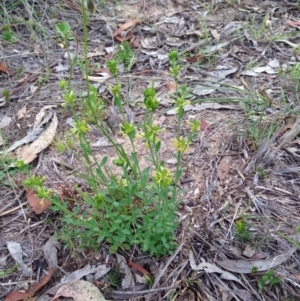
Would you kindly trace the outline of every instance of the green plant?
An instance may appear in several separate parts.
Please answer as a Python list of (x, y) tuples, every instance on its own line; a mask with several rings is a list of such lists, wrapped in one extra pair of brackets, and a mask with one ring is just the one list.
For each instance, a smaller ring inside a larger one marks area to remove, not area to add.
[(17, 39), (17, 38), (13, 31), (12, 30), (10, 25), (4, 25), (1, 30), (1, 38), (5, 41), (11, 43), (15, 42)]
[(265, 180), (266, 179), (268, 174), (267, 170), (264, 169), (258, 166), (255, 166), (254, 169), (254, 173), (257, 173), (262, 180)]
[(208, 29), (205, 17), (203, 17), (201, 16), (199, 20), (199, 27), (203, 37), (204, 37), (205, 41), (206, 39), (207, 41), (210, 36), (209, 29)]
[(268, 16), (267, 13), (261, 22), (262, 23), (258, 26), (254, 23), (258, 22), (256, 20), (256, 15), (254, 14), (252, 19), (250, 23), (250, 33), (252, 37), (256, 40), (258, 40), (262, 38), (264, 34), (265, 30), (267, 27)]
[(24, 162), (22, 161), (18, 161), (7, 156), (2, 154), (1, 156), (0, 154), (0, 187), (3, 186), (12, 186), (13, 184), (12, 178), (18, 173), (22, 173), (27, 174), (29, 168), (28, 164), (24, 164)]
[(117, 270), (111, 270), (104, 276), (103, 280), (104, 288), (102, 289), (108, 290), (112, 290), (117, 288), (121, 286), (122, 280), (122, 274)]
[(80, 102), (80, 106), (83, 117), (89, 125), (90, 124), (95, 123), (95, 118), (98, 120), (104, 119), (103, 118), (105, 114), (105, 105), (103, 101), (99, 96), (99, 94), (97, 88), (91, 85), (90, 89), (90, 93), (89, 97), (86, 98), (86, 100)]
[(57, 34), (57, 38), (59, 41), (67, 46), (68, 42), (69, 41), (74, 40), (74, 36), (73, 36), (71, 31), (71, 27), (69, 23), (70, 22), (62, 22), (55, 25), (55, 29)]
[(240, 4), (240, 0), (227, 0), (227, 3), (230, 5), (236, 4)]
[(18, 265), (17, 263), (15, 266), (14, 264), (14, 266), (10, 268), (5, 271), (0, 270), (0, 278), (1, 278), (5, 277), (9, 275), (14, 271), (17, 269)]
[(146, 281), (146, 282), (150, 288), (151, 287), (152, 287), (154, 283), (155, 278), (149, 275), (145, 274), (144, 273), (144, 277)]
[(125, 68), (127, 68), (127, 70), (130, 70), (134, 62), (134, 54), (129, 45), (128, 41), (125, 41), (123, 45), (123, 46), (118, 45), (118, 49), (116, 54), (115, 59), (118, 63), (123, 64), (124, 64)]
[(63, 153), (68, 150), (71, 150), (75, 148), (75, 138), (73, 134), (69, 132), (65, 132), (65, 133), (57, 135), (52, 143), (53, 147), (61, 153)]
[(243, 219), (239, 219), (241, 220), (236, 221), (235, 226), (235, 234), (234, 236), (236, 240), (243, 244), (249, 242), (252, 236), (252, 235), (250, 231), (250, 225)]
[(5, 89), (4, 88), (3, 92), (2, 92), (6, 102), (9, 102), (10, 100), (10, 95), (9, 90)]
[[(250, 123), (248, 126), (247, 133), (252, 145), (253, 150), (257, 150), (261, 145), (263, 143), (271, 138), (278, 125), (278, 123), (276, 120), (272, 120), (272, 122), (265, 122), (263, 118), (263, 114), (259, 112), (256, 111), (257, 108), (252, 108), (254, 109), (250, 111), (249, 110), (247, 114), (249, 118)], [(261, 109), (263, 108), (258, 108)]]
[(257, 266), (253, 266), (252, 269), (251, 273), (252, 272), (253, 273), (257, 273), (259, 269)]
[[(73, 133), (77, 136), (85, 162), (86, 172), (84, 176), (93, 193), (87, 193), (79, 190), (82, 200), (78, 200), (76, 206), (70, 210), (65, 202), (63, 203), (59, 197), (43, 187), (43, 182), (36, 179), (29, 178), (26, 183), (36, 190), (39, 197), (49, 199), (53, 204), (52, 209), (61, 213), (64, 226), (59, 237), (71, 246), (75, 244), (82, 248), (91, 248), (96, 249), (100, 243), (104, 241), (110, 245), (110, 252), (115, 252), (120, 246), (127, 249), (137, 243), (143, 251), (148, 252), (152, 255), (160, 256), (172, 252), (176, 246), (176, 241), (174, 233), (178, 225), (175, 213), (180, 202), (177, 185), (182, 171), (180, 166), (181, 158), (188, 148), (190, 143), (196, 136), (199, 129), (199, 121), (196, 120), (190, 124), (191, 129), (185, 138), (182, 134), (181, 126), (187, 94), (187, 87), (178, 85), (178, 76), (180, 68), (180, 61), (176, 51), (172, 51), (169, 55), (170, 63), (170, 71), (176, 83), (175, 102), (177, 106), (177, 136), (174, 140), (174, 152), (177, 163), (175, 173), (168, 169), (160, 158), (160, 151), (161, 143), (159, 138), (160, 128), (153, 123), (153, 117), (158, 105), (155, 90), (153, 86), (146, 89), (143, 94), (145, 113), (142, 124), (136, 126), (127, 118), (118, 77), (118, 67), (120, 63), (130, 63), (121, 55), (108, 62), (110, 73), (115, 77), (115, 84), (111, 89), (114, 104), (119, 110), (121, 117), (120, 131), (130, 142), (132, 148), (129, 152), (115, 142), (100, 121), (94, 104), (99, 105), (99, 100), (95, 98), (96, 92), (87, 80), (85, 105), (89, 110), (94, 123), (113, 146), (116, 154), (113, 164), (119, 169), (118, 173), (113, 172), (108, 162), (108, 158), (104, 157), (100, 162), (95, 158), (85, 134), (90, 130), (86, 119), (81, 119), (77, 113), (77, 105), (76, 96), (69, 82), (61, 82), (60, 86), (64, 91), (65, 104), (72, 110), (74, 121)], [(139, 155), (136, 149), (136, 143), (144, 143), (148, 151), (148, 157), (149, 167), (141, 168)], [(86, 14), (83, 9), (85, 64), (85, 74), (87, 79), (88, 72), (87, 49)], [(63, 27), (60, 31), (67, 46), (68, 31)], [(124, 52), (129, 53), (128, 45), (124, 44)]]
[(299, 91), (300, 83), (300, 63), (295, 63), (289, 70), (289, 72), (290, 78), (294, 85), (295, 92), (297, 92)]
[(274, 270), (270, 270), (264, 274), (261, 279), (258, 283), (258, 284), (259, 293), (262, 293), (266, 285), (270, 285), (271, 288), (274, 284), (280, 283), (280, 278), (274, 275)]
[[(300, 244), (296, 241), (290, 237), (280, 232), (277, 232), (277, 233), (291, 243), (299, 249), (300, 249)], [(300, 225), (298, 225), (295, 229), (295, 233), (298, 234), (300, 233)]]

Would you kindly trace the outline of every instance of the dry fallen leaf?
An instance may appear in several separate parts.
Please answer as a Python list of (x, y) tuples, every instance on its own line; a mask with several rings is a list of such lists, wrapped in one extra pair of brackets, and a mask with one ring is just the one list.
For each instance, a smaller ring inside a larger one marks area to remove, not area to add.
[(202, 57), (200, 54), (196, 54), (198, 55), (187, 57), (186, 60), (187, 62), (191, 63), (195, 62)]
[(75, 280), (79, 280), (84, 277), (88, 275), (95, 274), (95, 279), (97, 276), (97, 279), (101, 278), (110, 271), (110, 267), (107, 267), (105, 264), (101, 265), (93, 265), (87, 264), (87, 265), (80, 269), (76, 270), (69, 274), (61, 278), (60, 282), (63, 283), (68, 283), (71, 281)]
[(196, 271), (204, 271), (207, 273), (216, 273), (221, 274), (220, 277), (221, 279), (232, 280), (237, 282), (244, 286), (240, 280), (237, 277), (230, 273), (226, 271), (224, 271), (214, 264), (207, 262), (203, 259), (200, 260), (202, 261), (200, 264), (196, 265), (192, 251), (190, 251), (189, 254), (189, 259), (191, 268)]
[(61, 244), (57, 241), (56, 236), (57, 235), (52, 235), (48, 240), (43, 247), (43, 251), (45, 256), (46, 261), (47, 260), (49, 267), (54, 267), (58, 265), (57, 253), (61, 246)]
[(283, 253), (279, 255), (274, 256), (274, 257), (263, 260), (230, 260), (216, 261), (216, 263), (225, 269), (232, 272), (240, 273), (245, 274), (252, 273), (253, 271), (253, 267), (257, 267), (257, 271), (265, 271), (273, 268), (283, 263), (289, 259), (296, 251), (298, 247), (293, 247), (289, 249), (288, 249)]
[(51, 206), (51, 202), (47, 200), (39, 198), (36, 194), (36, 191), (33, 190), (29, 188), (26, 187), (24, 188), (26, 192), (27, 201), (32, 210), (33, 211), (37, 214), (39, 215), (40, 214), (49, 207)]
[(81, 12), (81, 7), (79, 6), (75, 3), (70, 0), (65, 0), (65, 2), (66, 6), (67, 6), (72, 10), (79, 12)]
[(26, 105), (24, 106), (17, 112), (17, 116), (18, 120), (19, 120), (25, 116), (27, 110)]
[(49, 105), (42, 107), (37, 115), (36, 115), (34, 123), (33, 128), (36, 128), (42, 121), (42, 120), (44, 117), (46, 113), (46, 111), (57, 107), (57, 105)]
[(169, 91), (176, 91), (176, 85), (175, 81), (170, 81), (166, 83), (166, 87), (168, 90)]
[(0, 63), (0, 74), (1, 72), (6, 74), (10, 76), (11, 74), (12, 76), (12, 73), (8, 68), (6, 64), (7, 63), (1, 62)]
[(27, 145), (17, 150), (17, 156), (19, 160), (23, 160), (25, 164), (32, 162), (37, 156), (41, 151), (48, 147), (54, 138), (55, 136), (58, 124), (58, 120), (56, 115), (54, 112), (52, 121), (45, 131), (42, 132), (38, 138), (29, 145)]
[(140, 265), (130, 260), (128, 260), (127, 263), (130, 267), (136, 271), (141, 273), (143, 275), (150, 275), (148, 276), (152, 275), (145, 269)]
[(229, 172), (231, 167), (232, 161), (232, 157), (230, 156), (224, 156), (220, 161), (219, 166), (218, 164), (217, 172), (219, 180), (222, 181), (225, 179)]
[(32, 293), (26, 291), (26, 292), (17, 291), (13, 291), (11, 292), (6, 296), (5, 301), (17, 301), (26, 299), (32, 296)]
[(19, 269), (21, 269), (24, 275), (28, 277), (32, 276), (33, 272), (31, 268), (26, 265), (23, 261), (23, 251), (21, 246), (20, 243), (13, 241), (6, 241), (7, 247), (11, 256), (14, 260), (19, 266)]
[(52, 276), (55, 270), (55, 268), (51, 268), (48, 272), (48, 274), (42, 277), (39, 282), (34, 284), (32, 288), (25, 291), (24, 292), (20, 291), (13, 291), (8, 294), (5, 299), (5, 301), (19, 301), (27, 299), (31, 297), (46, 284), (48, 283)]
[(141, 42), (140, 38), (135, 36), (133, 36), (130, 40), (130, 46), (133, 48), (138, 48), (140, 46)]
[(121, 272), (125, 275), (124, 276), (122, 280), (122, 289), (128, 289), (128, 288), (133, 286), (134, 284), (134, 280), (130, 269), (126, 262), (126, 259), (121, 255), (117, 253), (116, 254), (116, 255), (120, 272)]
[(56, 301), (59, 297), (63, 296), (64, 297), (70, 297), (77, 301), (89, 300), (92, 301), (104, 301), (106, 300), (96, 286), (89, 282), (80, 280), (73, 280), (68, 283), (60, 287), (53, 299), (50, 300), (52, 301)]
[(48, 274), (42, 277), (39, 282), (38, 282), (34, 284), (32, 289), (34, 293), (40, 290), (44, 285), (48, 283), (56, 269), (57, 268), (53, 267), (49, 269)]
[(202, 117), (201, 120), (201, 130), (206, 134), (210, 133), (209, 132), (208, 127), (208, 125), (205, 119)]
[(114, 37), (118, 36), (122, 31), (124, 31), (129, 28), (135, 26), (135, 25), (140, 23), (142, 21), (139, 19), (134, 19), (132, 20), (131, 20), (127, 22), (121, 26), (116, 30), (115, 31), (113, 34)]
[(221, 39), (220, 38), (220, 35), (217, 31), (216, 29), (210, 29), (210, 32), (213, 37), (217, 40)]
[(129, 31), (123, 36), (118, 35), (114, 38), (117, 40), (122, 43), (122, 42), (130, 40), (133, 38), (133, 33), (130, 31)]

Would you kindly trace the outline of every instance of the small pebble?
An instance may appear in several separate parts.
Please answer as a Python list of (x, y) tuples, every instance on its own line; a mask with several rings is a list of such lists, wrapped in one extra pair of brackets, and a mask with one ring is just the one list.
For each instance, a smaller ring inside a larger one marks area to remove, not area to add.
[(244, 21), (246, 18), (245, 14), (242, 12), (240, 11), (236, 13), (235, 18), (237, 20)]
[(187, 12), (182, 12), (181, 16), (186, 20), (189, 20), (190, 18), (190, 14)]
[(105, 47), (109, 47), (113, 45), (113, 41), (110, 39), (106, 39), (105, 42)]

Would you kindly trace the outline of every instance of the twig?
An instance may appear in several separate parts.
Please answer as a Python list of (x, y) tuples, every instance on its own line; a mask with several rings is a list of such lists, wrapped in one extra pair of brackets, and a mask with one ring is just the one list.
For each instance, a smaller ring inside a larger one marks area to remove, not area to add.
[[(16, 201), (18, 201), (25, 191), (23, 188), (16, 197), (10, 202), (6, 205), (2, 207), (0, 212), (0, 216), (4, 216), (5, 215), (5, 211), (9, 208), (14, 205)], [(18, 208), (21, 206), (16, 207)]]
[(152, 293), (167, 290), (171, 290), (179, 288), (181, 286), (167, 286), (169, 287), (165, 287), (159, 288), (146, 290), (136, 291), (113, 291), (112, 294), (119, 294), (126, 295), (137, 294), (141, 294)]
[[(152, 290), (155, 289), (159, 281), (163, 275), (164, 275), (167, 268), (171, 263), (176, 256), (182, 248), (185, 243), (185, 240), (183, 240), (174, 253), (168, 260), (164, 267), (161, 269), (160, 270), (158, 274), (155, 278), (154, 285), (153, 283)], [(149, 294), (146, 298), (145, 301), (149, 301), (152, 295), (153, 294)]]

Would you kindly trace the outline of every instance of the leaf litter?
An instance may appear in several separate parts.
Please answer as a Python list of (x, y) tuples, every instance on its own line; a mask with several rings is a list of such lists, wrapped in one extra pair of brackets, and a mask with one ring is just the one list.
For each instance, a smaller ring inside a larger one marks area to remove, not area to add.
[[(185, 69), (180, 75), (181, 83), (187, 83), (192, 103), (184, 108), (191, 118), (201, 120), (201, 131), (186, 157), (187, 168), (182, 182), (185, 198), (178, 212), (182, 225), (178, 241), (188, 238), (176, 255), (159, 261), (161, 273), (153, 288), (139, 288), (132, 274), (133, 267), (126, 261), (132, 259), (147, 271), (152, 264), (151, 259), (146, 260), (139, 251), (119, 254), (119, 262), (122, 266), (123, 288), (138, 290), (111, 294), (125, 299), (129, 296), (136, 296), (139, 289), (144, 294), (162, 301), (165, 294), (184, 295), (188, 280), (192, 279), (194, 290), (205, 300), (228, 300), (232, 298), (244, 300), (277, 300), (299, 295), (297, 272), (290, 269), (300, 259), (297, 249), (275, 231), (290, 234), (299, 222), (298, 209), (299, 191), (299, 118), (288, 125), (288, 115), (299, 112), (299, 104), (293, 89), (295, 85), (286, 84), (286, 79), (279, 72), (298, 63), (297, 47), (299, 40), (297, 33), (298, 21), (284, 19), (285, 12), (297, 14), (296, 3), (274, 1), (275, 9), (253, 1), (236, 1), (232, 7), (225, 1), (219, 3), (212, 14), (205, 3), (194, 1), (161, 1), (155, 5), (150, 1), (139, 1), (138, 5), (129, 0), (111, 6), (113, 15), (92, 17), (90, 37), (100, 42), (89, 45), (91, 65), (100, 61), (100, 73), (91, 74), (89, 79), (102, 85), (101, 95), (109, 102), (111, 98), (107, 87), (112, 81), (105, 64), (108, 55), (113, 55), (117, 43), (126, 39), (135, 50), (135, 63), (130, 75), (136, 84), (132, 85), (124, 72), (121, 83), (129, 87), (136, 106), (141, 100), (139, 93), (152, 81), (158, 91), (162, 106), (163, 126), (171, 130), (177, 128), (173, 116), (177, 112), (172, 106), (174, 88), (168, 76), (168, 52), (175, 47), (185, 56)], [(5, 99), (1, 97), (1, 116), (11, 116), (2, 128), (3, 136), (9, 143), (1, 153), (9, 154), (17, 151), (19, 158), (32, 163), (39, 156), (36, 172), (49, 178), (49, 186), (83, 183), (78, 177), (69, 174), (54, 162), (62, 161), (74, 167), (82, 167), (75, 153), (58, 155), (51, 145), (57, 131), (64, 131), (64, 124), (60, 107), (53, 113), (47, 111), (60, 103), (57, 97), (44, 98), (38, 81), (47, 69), (28, 49), (14, 51), (9, 44), (6, 49), (0, 51), (0, 57), (5, 56), (5, 66), (1, 58), (0, 95), (9, 87), (12, 109), (8, 111)], [(30, 241), (34, 248), (27, 248), (23, 254), (30, 257), (29, 266), (42, 248), (49, 266), (68, 270), (67, 274), (78, 279), (66, 283), (57, 296), (67, 296), (84, 300), (91, 297), (86, 293), (90, 290), (103, 300), (98, 288), (81, 279), (95, 274), (98, 266), (104, 272), (118, 262), (117, 258), (105, 253), (105, 246), (100, 246), (101, 253), (78, 253), (80, 259), (68, 262), (69, 254), (57, 245), (53, 235), (60, 228), (41, 228), (31, 221), (44, 218), (50, 211), (43, 207), (36, 212), (25, 209), (26, 221), (14, 221), (15, 212), (0, 224), (2, 241)], [(270, 104), (262, 109), (262, 120), (279, 120), (280, 129), (262, 140), (259, 146), (246, 137), (250, 130), (262, 133), (265, 129), (247, 119), (244, 114), (256, 109), (255, 101), (264, 89), (269, 89)], [(256, 291), (256, 281), (261, 276), (251, 273), (254, 266), (262, 273), (272, 268), (283, 280), (276, 289), (268, 287), (260, 296)], [(251, 251), (235, 239), (235, 223), (240, 218), (249, 218), (251, 237)], [(68, 66), (63, 50), (51, 53), (51, 81), (59, 80)], [(109, 143), (97, 134), (90, 134), (89, 138), (99, 160), (108, 153), (112, 155)], [(81, 10), (77, 1), (64, 0), (69, 15), (79, 17)], [(31, 68), (19, 83), (16, 78), (16, 65), (28, 67), (27, 58), (31, 59)], [(162, 157), (171, 169), (175, 158), (167, 147)], [(11, 239), (22, 225), (30, 228), (21, 239)], [(11, 194), (7, 187), (0, 195), (3, 205)], [(190, 269), (197, 271), (197, 278), (183, 269), (189, 260)], [(45, 82), (51, 94), (57, 95), (57, 82), (54, 87)], [(161, 134), (162, 143), (171, 139), (173, 134)], [(234, 12), (231, 20), (222, 12), (230, 8)], [(79, 87), (83, 79), (82, 74), (73, 75)], [(13, 272), (9, 279), (16, 282), (21, 272)], [(284, 112), (282, 93), (291, 111)], [(59, 284), (65, 275), (60, 275), (52, 280)], [(20, 53), (13, 62), (10, 53)], [(47, 300), (55, 299), (58, 288)], [(82, 296), (75, 296), (76, 289), (80, 289)], [(7, 296), (9, 292), (6, 286), (1, 286)], [(34, 206), (41, 205), (42, 200), (37, 199)], [(97, 280), (92, 280), (97, 286), (103, 275)], [(26, 297), (34, 296), (25, 289)], [(206, 24), (209, 36), (204, 36)], [(18, 99), (27, 101), (18, 105)], [(264, 170), (268, 178), (261, 177)], [(37, 240), (29, 239), (32, 233)], [(30, 91), (34, 82), (35, 92)], [(274, 38), (269, 44), (266, 38)], [(112, 29), (107, 34), (104, 28)], [(240, 88), (230, 90), (228, 86)], [(134, 122), (140, 122), (139, 115)]]

